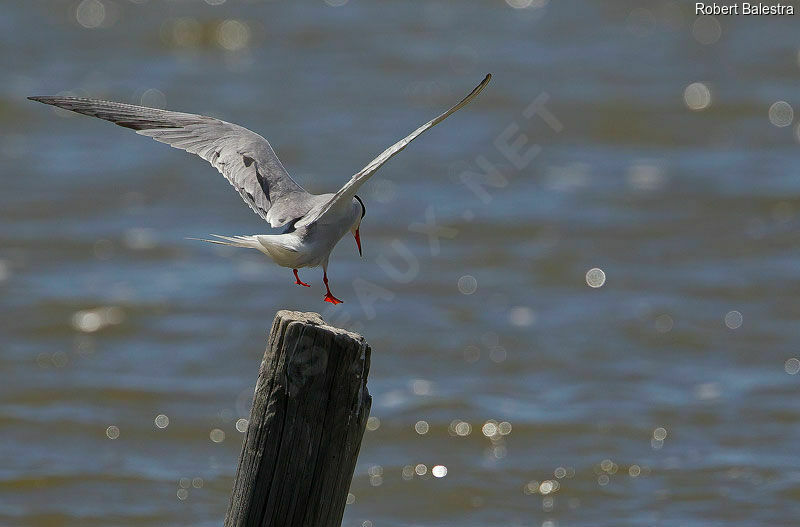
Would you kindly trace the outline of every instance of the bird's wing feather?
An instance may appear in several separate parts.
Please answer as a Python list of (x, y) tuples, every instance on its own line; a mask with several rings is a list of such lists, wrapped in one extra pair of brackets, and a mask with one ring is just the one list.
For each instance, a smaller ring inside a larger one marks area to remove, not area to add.
[(121, 126), (135, 130), (137, 133), (197, 155), (219, 170), (238, 192), (251, 209), (274, 227), (278, 227), (307, 213), (311, 206), (308, 199), (310, 195), (290, 177), (267, 140), (258, 134), (240, 126), (210, 117), (151, 108), (115, 102), (84, 98), (55, 96), (51, 97), (29, 97), (29, 99), (109, 121)]
[(439, 123), (466, 105), (484, 89), (491, 79), (490, 73), (464, 99), (437, 117), (419, 127), (410, 134), (388, 148), (356, 174), (324, 205), (318, 211), (301, 220), (302, 223), (310, 223), (318, 220), (331, 210), (347, 205), (351, 202), (357, 191), (378, 169), (392, 157), (401, 151), (418, 136)]

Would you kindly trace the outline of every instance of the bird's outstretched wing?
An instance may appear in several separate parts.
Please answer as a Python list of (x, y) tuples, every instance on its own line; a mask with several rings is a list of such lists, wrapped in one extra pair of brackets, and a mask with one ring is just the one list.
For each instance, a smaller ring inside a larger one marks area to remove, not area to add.
[(319, 211), (300, 220), (304, 223), (310, 223), (319, 219), (331, 210), (335, 209), (340, 205), (349, 205), (359, 188), (385, 163), (392, 157), (401, 151), (418, 136), (439, 123), (466, 105), (481, 92), (491, 79), (491, 74), (487, 74), (485, 78), (464, 99), (437, 117), (419, 127), (410, 134), (387, 149), (352, 177)]
[(251, 209), (274, 227), (278, 227), (309, 212), (308, 193), (290, 177), (267, 140), (258, 134), (240, 126), (210, 117), (151, 108), (115, 102), (84, 98), (55, 96), (51, 97), (28, 97), (29, 99), (109, 121), (121, 126), (132, 129), (138, 133), (202, 157), (222, 173)]

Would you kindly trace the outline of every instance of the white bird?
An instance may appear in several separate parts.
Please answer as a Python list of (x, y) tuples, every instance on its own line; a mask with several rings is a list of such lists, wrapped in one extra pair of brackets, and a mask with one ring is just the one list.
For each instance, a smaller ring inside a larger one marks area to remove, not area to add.
[(360, 226), (366, 210), (362, 200), (356, 194), (357, 190), (388, 160), (403, 149), (418, 136), (469, 103), (491, 80), (489, 73), (476, 88), (457, 104), (387, 149), (356, 174), (338, 192), (316, 195), (308, 192), (292, 179), (265, 138), (243, 127), (214, 118), (95, 99), (57, 96), (29, 97), (29, 99), (109, 121), (169, 145), (200, 156), (219, 170), (253, 210), (273, 227), (282, 227), (281, 234), (261, 234), (232, 237), (213, 235), (218, 240), (200, 240), (225, 245), (256, 249), (267, 255), (278, 265), (292, 269), (297, 285), (311, 287), (299, 279), (298, 268), (322, 266), (326, 290), (325, 301), (338, 305), (342, 301), (333, 296), (328, 285), (327, 270), (329, 255), (344, 234), (350, 231), (354, 237), (361, 255)]

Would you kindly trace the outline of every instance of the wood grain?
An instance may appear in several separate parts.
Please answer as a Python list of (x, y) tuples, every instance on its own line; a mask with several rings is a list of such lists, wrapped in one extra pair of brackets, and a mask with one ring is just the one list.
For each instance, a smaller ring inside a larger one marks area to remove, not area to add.
[(370, 347), (362, 336), (327, 325), (318, 314), (282, 310), (277, 313), (269, 337), (269, 342), (261, 365), (248, 426), (224, 527), (335, 527), (340, 526), (348, 493), (371, 404), (371, 397), (366, 386), (370, 360)]

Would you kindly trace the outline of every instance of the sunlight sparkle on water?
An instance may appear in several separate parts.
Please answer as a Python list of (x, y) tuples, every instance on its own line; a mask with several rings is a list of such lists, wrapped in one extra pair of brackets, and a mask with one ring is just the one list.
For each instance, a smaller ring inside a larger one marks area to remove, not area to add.
[(507, 358), (507, 352), (505, 348), (501, 346), (493, 346), (490, 350), (489, 354), (489, 358), (492, 362), (499, 363), (504, 362)]
[(11, 273), (10, 266), (5, 260), (0, 259), (0, 284), (6, 280), (10, 277)]
[(791, 375), (796, 375), (800, 370), (800, 359), (794, 357), (789, 359), (785, 361), (784, 368), (785, 372)]
[(116, 325), (122, 323), (125, 317), (123, 310), (116, 306), (108, 306), (94, 309), (77, 311), (72, 317), (72, 325), (74, 329), (86, 333), (91, 333), (96, 332), (110, 325)]
[(197, 47), (202, 43), (203, 37), (203, 26), (198, 20), (192, 17), (184, 17), (165, 22), (161, 31), (161, 37), (165, 44), (172, 45), (181, 48), (190, 48)]
[(486, 422), (482, 428), (482, 432), (484, 436), (489, 437), (493, 437), (498, 433), (498, 429), (496, 424), (492, 422)]
[(470, 275), (463, 275), (458, 280), (458, 288), (461, 293), (465, 295), (471, 295), (475, 293), (477, 289), (478, 285), (477, 280), (474, 276)]
[(618, 466), (610, 459), (605, 459), (600, 463), (600, 467), (602, 471), (610, 473), (616, 473)]
[(249, 27), (243, 22), (231, 19), (221, 23), (217, 30), (217, 42), (223, 48), (229, 51), (237, 51), (246, 48), (249, 43), (251, 35)]
[(667, 432), (665, 428), (661, 427), (659, 427), (654, 430), (653, 434), (653, 438), (659, 441), (663, 441), (667, 436)]
[(509, 312), (509, 320), (513, 326), (526, 327), (532, 325), (536, 319), (536, 314), (530, 307), (524, 306), (518, 306), (510, 308)]
[(778, 127), (783, 127), (790, 126), (793, 121), (793, 109), (791, 105), (785, 101), (777, 101), (770, 106), (768, 113), (769, 119), (772, 124)]
[(430, 428), (429, 423), (423, 420), (420, 420), (415, 423), (414, 428), (415, 430), (419, 435), (423, 435), (427, 434)]
[(588, 271), (587, 272), (585, 277), (587, 285), (593, 288), (599, 288), (603, 286), (606, 280), (606, 274), (602, 269), (598, 268), (593, 268)]
[(81, 26), (88, 29), (92, 29), (100, 27), (106, 19), (106, 9), (104, 4), (99, 0), (84, 0), (77, 5), (76, 14), (76, 20)]
[(550, 0), (505, 0), (508, 5), (513, 8), (518, 9), (538, 9), (547, 6)]
[(738, 311), (730, 311), (725, 315), (724, 320), (725, 325), (730, 329), (737, 329), (742, 326), (743, 322), (743, 315)]
[(432, 391), (432, 384), (430, 381), (422, 379), (417, 379), (412, 382), (412, 390), (415, 395), (430, 395)]
[(539, 482), (536, 480), (531, 480), (524, 486), (523, 491), (526, 495), (536, 494), (538, 492), (539, 486)]
[[(153, 88), (149, 88), (144, 91), (140, 97), (138, 102), (143, 106), (154, 108), (162, 109), (166, 108), (167, 103), (165, 94), (160, 90)], [(151, 244), (151, 238), (155, 236), (155, 232), (153, 229), (141, 228), (135, 228), (130, 230), (131, 232), (126, 232), (126, 238), (131, 234), (134, 238), (139, 237), (144, 244)], [(143, 248), (150, 248), (146, 246)]]
[(701, 82), (695, 82), (686, 87), (683, 95), (685, 104), (690, 110), (699, 111), (706, 109), (711, 105), (712, 99), (711, 92), (707, 85)]
[(471, 434), (472, 429), (471, 425), (467, 422), (458, 419), (451, 421), (448, 430), (449, 434), (453, 436), (459, 436), (463, 437)]
[(504, 436), (510, 434), (512, 430), (512, 425), (508, 422), (504, 421), (500, 423), (499, 424), (497, 428), (497, 429), (500, 435)]
[(547, 495), (556, 492), (560, 487), (560, 483), (555, 480), (545, 480), (540, 484), (538, 489), (539, 493), (543, 495)]
[(464, 353), (464, 361), (471, 363), (477, 362), (480, 358), (480, 353), (481, 355), (480, 349), (474, 345), (470, 345), (465, 348)]
[(708, 383), (702, 383), (695, 386), (694, 390), (694, 394), (697, 399), (706, 401), (711, 400), (718, 399), (721, 395), (721, 389), (719, 383), (710, 382)]
[(368, 473), (370, 480), (370, 485), (374, 487), (380, 486), (383, 482), (383, 467), (379, 465), (373, 465), (368, 468)]
[(513, 8), (518, 9), (522, 9), (531, 7), (533, 0), (505, 0), (508, 5)]
[(672, 330), (674, 322), (671, 316), (667, 314), (663, 314), (656, 317), (655, 322), (655, 328), (657, 332), (662, 333), (666, 333)]

